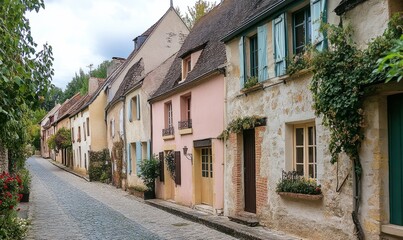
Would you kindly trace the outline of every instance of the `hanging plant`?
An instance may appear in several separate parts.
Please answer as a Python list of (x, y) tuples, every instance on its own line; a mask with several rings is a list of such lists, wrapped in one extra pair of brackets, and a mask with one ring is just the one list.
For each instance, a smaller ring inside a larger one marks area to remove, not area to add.
[(247, 117), (239, 118), (235, 119), (229, 123), (227, 127), (217, 138), (227, 140), (230, 133), (240, 133), (244, 130), (251, 129), (255, 128), (257, 126), (261, 126), (266, 124), (266, 118), (264, 118), (256, 116), (250, 116), (252, 117)]
[(165, 162), (167, 166), (167, 168), (169, 172), (172, 179), (175, 180), (175, 167), (176, 167), (173, 151), (170, 151), (170, 152), (166, 154), (165, 158)]

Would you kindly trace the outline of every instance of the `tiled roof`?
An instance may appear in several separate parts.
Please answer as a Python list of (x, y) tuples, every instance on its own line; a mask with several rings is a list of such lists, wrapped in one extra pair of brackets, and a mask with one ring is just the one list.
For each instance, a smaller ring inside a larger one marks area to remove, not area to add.
[(56, 123), (60, 121), (69, 116), (69, 112), (70, 108), (72, 108), (81, 98), (82, 97), (80, 93), (77, 93), (72, 97), (64, 102), (60, 108), (59, 109), (58, 117), (55, 122)]
[(110, 104), (111, 105), (112, 105), (116, 102), (122, 97), (137, 84), (140, 83), (144, 76), (144, 64), (142, 59), (139, 60), (139, 61), (134, 64), (133, 65), (128, 71), (123, 80)]
[[(250, 14), (251, 10), (253, 10), (257, 0), (251, 1), (225, 0), (198, 21), (195, 25), (187, 37), (178, 54), (178, 57), (184, 57), (188, 54), (196, 50), (199, 50), (201, 46), (204, 46), (201, 54), (196, 64), (185, 80), (181, 85), (182, 86), (199, 79), (207, 74), (211, 73), (221, 68), (226, 61), (225, 44), (220, 41), (228, 31), (236, 26)], [(181, 78), (181, 59), (176, 59), (170, 69), (162, 84), (152, 97), (153, 98), (160, 96), (175, 89), (178, 85), (178, 82)]]
[(347, 11), (354, 8), (357, 5), (367, 0), (342, 0), (339, 4), (334, 10), (336, 13), (336, 14), (340, 16), (341, 15)]

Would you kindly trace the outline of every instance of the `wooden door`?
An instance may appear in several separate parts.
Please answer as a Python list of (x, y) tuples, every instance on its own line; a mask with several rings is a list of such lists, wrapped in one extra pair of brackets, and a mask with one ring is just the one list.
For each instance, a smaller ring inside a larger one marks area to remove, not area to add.
[(255, 160), (255, 132), (254, 128), (249, 130), (243, 130), (243, 137), (244, 159), (244, 187), (245, 211), (253, 213), (256, 213), (256, 183)]
[(200, 160), (201, 166), (201, 202), (208, 205), (212, 206), (213, 204), (213, 170), (212, 155), (212, 151), (211, 147), (209, 148), (205, 148), (201, 149), (201, 162)]
[(389, 191), (390, 213), (390, 223), (393, 224), (403, 226), (403, 154), (403, 94), (396, 94), (388, 97), (388, 118), (389, 152)]

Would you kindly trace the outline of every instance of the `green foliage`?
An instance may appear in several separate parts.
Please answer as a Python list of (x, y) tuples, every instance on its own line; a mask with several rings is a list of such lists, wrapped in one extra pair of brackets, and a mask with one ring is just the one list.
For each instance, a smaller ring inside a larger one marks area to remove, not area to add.
[(38, 107), (43, 98), (50, 83), (51, 78), (53, 74), (52, 63), (53, 59), (52, 54), (52, 49), (49, 45), (44, 45), (42, 50), (38, 52), (36, 50), (37, 45), (32, 38), (28, 19), (24, 16), (26, 12), (35, 10), (37, 12), (44, 7), (43, 0), (28, 0), (24, 1), (18, 0), (13, 1), (3, 1), (0, 5), (0, 74), (0, 100), (0, 121), (2, 124), (0, 126), (0, 142), (6, 142), (11, 138), (15, 138), (13, 127), (19, 124), (24, 112), (22, 108), (26, 106), (30, 109), (34, 109)]
[(247, 89), (252, 87), (258, 84), (258, 79), (255, 75), (254, 77), (248, 77), (246, 83), (244, 84), (244, 88)]
[(150, 159), (144, 159), (140, 162), (139, 166), (140, 170), (139, 176), (143, 181), (146, 186), (150, 189), (154, 189), (154, 183), (156, 178), (159, 177), (160, 166), (159, 161), (156, 157), (157, 156), (155, 156)]
[(61, 101), (63, 97), (63, 90), (57, 87), (52, 84), (47, 91), (43, 101), (41, 105), (41, 107), (47, 111), (48, 112), (54, 108), (54, 107), (57, 103), (61, 103)]
[(20, 189), (19, 193), (23, 194), (27, 194), (30, 193), (31, 176), (29, 172), (26, 168), (23, 168), (19, 170), (18, 173), (17, 173), (21, 180), (21, 184), (22, 188)]
[(71, 131), (70, 130), (63, 127), (56, 132), (55, 137), (55, 146), (56, 150), (66, 149), (72, 147), (71, 135)]
[(377, 63), (379, 65), (377, 69), (375, 69), (375, 73), (380, 73), (385, 72), (387, 73), (386, 78), (386, 82), (396, 79), (398, 83), (403, 77), (403, 35), (397, 40), (393, 40), (393, 47), (384, 57), (379, 59)]
[(49, 149), (57, 150), (56, 145), (56, 135), (52, 135), (48, 138), (47, 142)]
[(0, 217), (0, 239), (7, 240), (22, 240), (26, 237), (30, 223), (29, 221), (15, 216), (9, 218), (5, 218), (1, 216)]
[(227, 127), (218, 137), (220, 139), (228, 139), (230, 133), (240, 133), (244, 130), (251, 129), (257, 126), (260, 126), (265, 124), (266, 120), (267, 119), (256, 116), (250, 116), (252, 117), (247, 117), (239, 118), (235, 119), (229, 123)]
[(315, 179), (306, 179), (302, 177), (297, 177), (299, 178), (292, 179), (284, 178), (286, 179), (281, 179), (277, 184), (276, 188), (276, 192), (288, 192), (306, 194), (314, 195), (318, 195), (322, 193), (321, 190), (321, 185), (318, 185)]
[(216, 3), (203, 0), (197, 0), (194, 5), (195, 6), (189, 7), (191, 6), (187, 6), (188, 12), (187, 11), (183, 17), (183, 15), (180, 11), (180, 10), (177, 6), (175, 9), (179, 15), (183, 20), (190, 30), (191, 29), (192, 29), (195, 24), (206, 14), (213, 9), (216, 5)]
[(112, 176), (111, 164), (111, 160), (109, 156), (109, 149), (105, 149), (101, 151), (90, 151), (89, 154), (89, 162), (90, 160), (89, 168), (88, 173), (89, 171), (89, 177), (91, 181), (98, 181), (106, 183), (110, 183)]
[(169, 172), (172, 179), (175, 180), (175, 170), (176, 166), (174, 156), (174, 154), (172, 150), (171, 152), (167, 153), (165, 157), (165, 162), (167, 166), (167, 168)]

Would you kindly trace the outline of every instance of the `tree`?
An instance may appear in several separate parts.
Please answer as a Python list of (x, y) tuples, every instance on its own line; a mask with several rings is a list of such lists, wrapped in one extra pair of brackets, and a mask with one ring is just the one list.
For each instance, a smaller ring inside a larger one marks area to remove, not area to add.
[(53, 85), (52, 84), (50, 88), (49, 88), (42, 104), (41, 107), (47, 111), (47, 112), (54, 108), (54, 107), (57, 103), (61, 103), (62, 101), (63, 95), (64, 97), (62, 89), (59, 88)]
[(34, 109), (39, 107), (44, 98), (46, 91), (50, 85), (51, 78), (53, 74), (52, 61), (53, 63), (52, 48), (48, 44), (43, 45), (43, 49), (38, 52), (36, 49), (37, 45), (34, 41), (31, 32), (29, 22), (25, 15), (27, 11), (38, 11), (45, 6), (43, 0), (7, 0), (1, 1), (0, 8), (0, 87), (0, 121), (0, 145), (3, 144), (7, 147), (16, 148), (16, 144), (20, 144), (22, 138), (17, 134), (18, 130), (24, 131), (21, 126), (20, 122), (26, 112), (23, 108)]
[(208, 1), (202, 0), (198, 0), (195, 4), (195, 5), (191, 7), (187, 6), (188, 11), (184, 16), (181, 14), (178, 7), (175, 8), (179, 15), (184, 21), (187, 26), (188, 26), (190, 30), (204, 15), (210, 11), (216, 6), (215, 2), (212, 3)]

